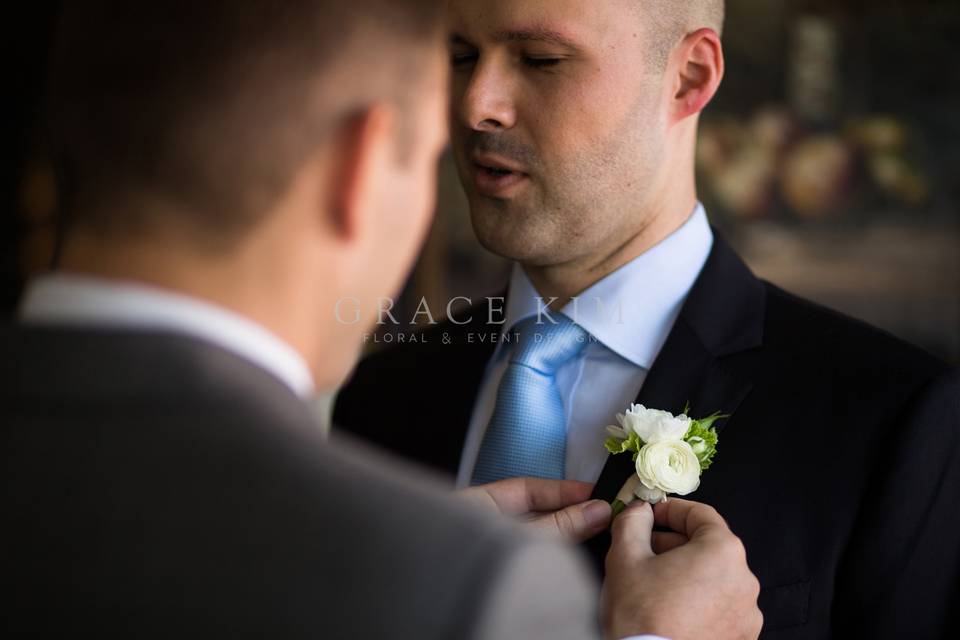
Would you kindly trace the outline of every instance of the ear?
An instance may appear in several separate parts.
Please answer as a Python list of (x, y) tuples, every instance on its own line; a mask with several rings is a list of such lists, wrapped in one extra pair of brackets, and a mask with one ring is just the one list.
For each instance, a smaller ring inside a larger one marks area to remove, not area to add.
[(333, 171), (329, 173), (330, 179), (326, 193), (330, 196), (325, 211), (332, 212), (332, 223), (338, 236), (345, 240), (355, 239), (363, 230), (366, 225), (376, 223), (375, 216), (379, 206), (379, 197), (394, 161), (394, 130), (396, 123), (395, 108), (386, 104), (376, 104), (357, 113), (346, 120), (337, 133), (331, 151)]
[(689, 34), (675, 50), (670, 67), (674, 72), (675, 76), (670, 116), (672, 124), (699, 113), (706, 107), (718, 89), (724, 73), (724, 60), (723, 51), (719, 36), (713, 29), (703, 28)]

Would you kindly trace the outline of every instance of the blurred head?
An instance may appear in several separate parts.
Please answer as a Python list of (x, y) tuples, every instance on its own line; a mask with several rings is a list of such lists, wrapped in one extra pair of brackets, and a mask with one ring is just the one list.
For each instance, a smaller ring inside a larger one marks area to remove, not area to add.
[(724, 0), (450, 0), (452, 28), (450, 43), (452, 70), (451, 132), (458, 169), (470, 202), (474, 227), (481, 242), (493, 252), (535, 266), (557, 265), (610, 253), (646, 228), (681, 180), (692, 182), (696, 116), (717, 91), (723, 67), (719, 36), (723, 20)]
[[(268, 324), (317, 363), (343, 374), (350, 365), (363, 326), (333, 326), (333, 300), (347, 295), (367, 302), (394, 292), (407, 273), (432, 214), (436, 161), (444, 143), (447, 69), (442, 44), (442, 14), (436, 0), (232, 0), (141, 2), (103, 1), (67, 4), (59, 32), (50, 93), (50, 123), (70, 221), (65, 254), (66, 266), (84, 268), (97, 261), (96, 270), (146, 279), (216, 297)], [(209, 292), (201, 287), (210, 274)]]

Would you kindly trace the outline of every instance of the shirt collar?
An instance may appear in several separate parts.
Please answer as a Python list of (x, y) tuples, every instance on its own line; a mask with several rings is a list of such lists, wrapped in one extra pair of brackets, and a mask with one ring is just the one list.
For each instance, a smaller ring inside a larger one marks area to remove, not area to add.
[[(639, 367), (649, 369), (666, 340), (686, 297), (707, 260), (713, 244), (713, 235), (703, 206), (699, 202), (686, 222), (667, 238), (590, 287), (561, 309), (562, 313), (576, 322), (607, 348)], [(515, 264), (512, 272), (503, 328), (508, 332), (521, 320), (536, 315), (543, 306), (542, 299), (520, 265)]]
[(68, 274), (50, 274), (33, 279), (28, 286), (18, 312), (20, 322), (33, 325), (61, 325), (91, 327), (113, 327), (167, 331), (188, 335), (216, 345), (237, 355), (268, 371), (301, 397), (307, 397), (314, 392), (314, 382), (305, 358), (291, 346), (266, 328), (236, 313), (203, 300), (138, 283)]

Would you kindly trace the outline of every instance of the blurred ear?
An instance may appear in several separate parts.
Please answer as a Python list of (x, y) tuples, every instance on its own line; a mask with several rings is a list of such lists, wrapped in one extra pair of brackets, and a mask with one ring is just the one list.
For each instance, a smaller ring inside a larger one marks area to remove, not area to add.
[(724, 60), (722, 46), (718, 35), (713, 29), (703, 28), (688, 35), (675, 50), (671, 64), (675, 74), (671, 112), (671, 123), (675, 123), (702, 111), (714, 96), (720, 85), (724, 72)]
[(394, 131), (396, 124), (396, 113), (394, 107), (384, 104), (377, 104), (355, 114), (344, 123), (336, 136), (331, 151), (331, 163), (334, 168), (330, 173), (330, 180), (326, 193), (330, 195), (326, 210), (333, 213), (332, 223), (338, 236), (347, 241), (354, 240), (367, 228), (378, 223), (377, 217), (382, 209), (382, 192), (389, 181), (395, 160)]

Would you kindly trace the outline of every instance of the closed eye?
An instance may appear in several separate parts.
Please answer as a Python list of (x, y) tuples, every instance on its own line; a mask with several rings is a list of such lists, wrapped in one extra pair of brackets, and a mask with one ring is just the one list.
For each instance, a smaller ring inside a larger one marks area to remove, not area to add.
[(523, 64), (529, 67), (536, 68), (547, 68), (556, 66), (564, 60), (561, 58), (544, 58), (524, 56), (522, 59)]
[(453, 54), (451, 57), (451, 66), (456, 69), (466, 67), (475, 63), (477, 59), (477, 54)]

